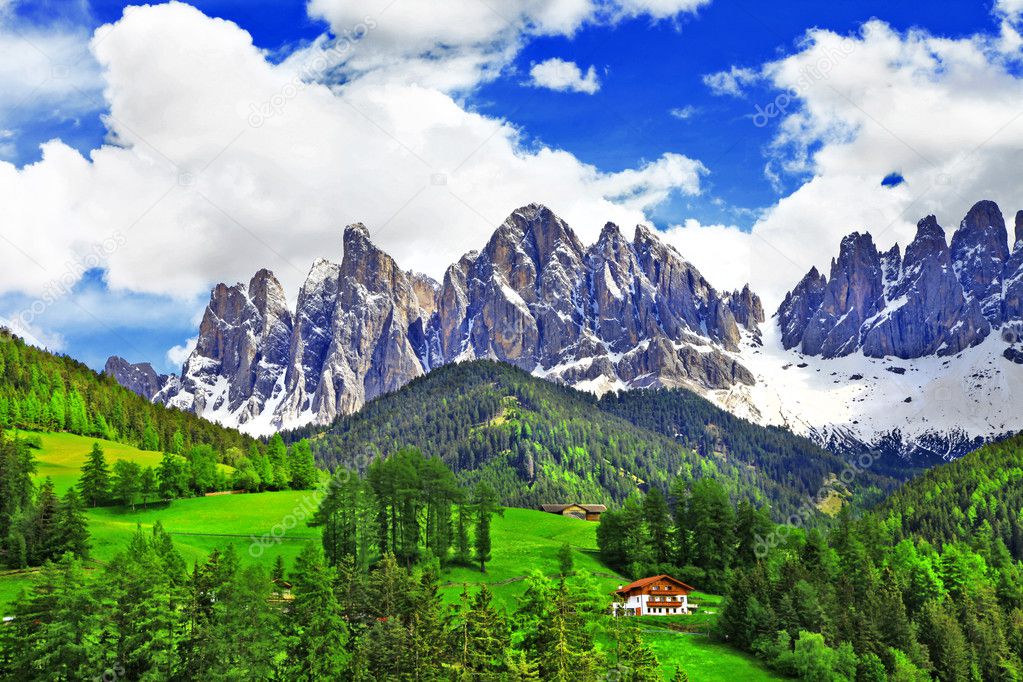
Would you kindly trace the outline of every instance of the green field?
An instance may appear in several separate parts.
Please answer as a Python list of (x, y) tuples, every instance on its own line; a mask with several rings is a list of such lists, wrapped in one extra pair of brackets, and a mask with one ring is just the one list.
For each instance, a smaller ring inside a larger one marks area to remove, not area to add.
[[(90, 509), (89, 516), (93, 560), (100, 565), (116, 555), (140, 525), (147, 530), (158, 520), (172, 536), (178, 550), (188, 563), (202, 560), (213, 549), (233, 544), (241, 559), (271, 566), (280, 554), (289, 568), (305, 542), (319, 542), (319, 529), (308, 527), (304, 522), (315, 509), (318, 499), (313, 491), (284, 491), (255, 494), (207, 496), (151, 505), (133, 510), (116, 507)], [(601, 590), (609, 593), (625, 580), (602, 565), (596, 557), (596, 524), (527, 509), (507, 508), (503, 517), (495, 517), (492, 528), (493, 556), (485, 575), (472, 568), (455, 568), (443, 571), (442, 592), (449, 601), (457, 600), (465, 585), (475, 586), (485, 581), (491, 588), (498, 603), (512, 610), (525, 588), (525, 578), (535, 570), (550, 577), (558, 574), (558, 550), (566, 541), (574, 551), (574, 568), (592, 574)], [(668, 678), (680, 663), (694, 680), (779, 680), (748, 656), (710, 640), (704, 633), (714, 618), (721, 597), (697, 593), (692, 599), (702, 606), (698, 616), (659, 619), (643, 618), (640, 625), (645, 637), (654, 648)], [(43, 447), (35, 452), (39, 465), (38, 477), (52, 476), (59, 491), (72, 486), (94, 440), (65, 434), (41, 434)], [(21, 589), (31, 584), (31, 573), (11, 572), (0, 575), (0, 613), (5, 610)], [(101, 440), (109, 463), (119, 458), (131, 458), (143, 464), (156, 464), (161, 455)], [(696, 634), (675, 631), (680, 627), (698, 630)]]
[(103, 449), (108, 465), (112, 466), (115, 461), (122, 459), (135, 461), (144, 466), (157, 466), (162, 458), (162, 453), (142, 450), (133, 446), (97, 438), (91, 438), (65, 433), (18, 432), (39, 437), (42, 443), (41, 449), (33, 451), (38, 465), (35, 479), (39, 482), (49, 477), (53, 480), (57, 494), (61, 495), (78, 481), (81, 468), (86, 461), (94, 443), (99, 443)]

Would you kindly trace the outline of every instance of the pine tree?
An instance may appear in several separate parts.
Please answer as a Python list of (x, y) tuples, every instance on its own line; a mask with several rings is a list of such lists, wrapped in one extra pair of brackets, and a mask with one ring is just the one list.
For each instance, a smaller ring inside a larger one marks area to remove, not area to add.
[[(164, 544), (162, 529), (148, 534), (139, 527), (126, 549), (111, 561), (103, 585), (105, 603), (110, 604), (105, 622), (105, 637), (116, 662), (123, 666), (125, 679), (172, 679), (179, 662), (177, 652), (186, 632), (181, 606), (185, 600), (183, 581)], [(196, 666), (193, 671), (201, 677), (203, 669)]]
[(643, 515), (653, 547), (654, 559), (658, 564), (666, 564), (671, 560), (672, 546), (670, 539), (670, 530), (671, 520), (668, 506), (663, 494), (659, 488), (652, 487), (643, 498)]
[(159, 487), (158, 478), (155, 471), (150, 465), (141, 470), (139, 481), (139, 493), (141, 496), (144, 508), (148, 508), (148, 502), (153, 495), (157, 492)]
[(308, 440), (303, 439), (292, 445), (289, 454), (290, 486), (294, 489), (311, 489), (317, 484), (318, 472), (311, 447)]
[(81, 476), (78, 484), (83, 498), (88, 505), (94, 507), (107, 503), (110, 496), (110, 472), (102, 449), (98, 443), (94, 443), (87, 461), (81, 470)]
[(456, 518), (454, 563), (464, 566), (470, 565), (472, 561), (469, 528), (471, 523), (469, 506), (465, 504), (457, 505)]
[(460, 611), (453, 634), (453, 655), (459, 663), (462, 671), (477, 679), (495, 676), (505, 669), (510, 643), (510, 632), (504, 615), (494, 607), (492, 594), (485, 583), (478, 592), (471, 597), (463, 589)]
[(675, 672), (672, 678), (672, 682), (689, 682), (689, 678), (688, 674), (685, 669), (680, 666), (675, 668)]
[(57, 546), (60, 553), (69, 552), (80, 558), (87, 558), (90, 547), (89, 541), (88, 522), (82, 501), (78, 493), (74, 488), (70, 488), (66, 493), (60, 506), (57, 518)]
[(583, 682), (594, 678), (596, 655), (591, 634), (586, 627), (586, 622), (563, 579), (554, 591), (553, 600), (546, 618), (538, 624), (536, 649), (539, 671), (542, 679), (558, 682), (578, 681)]
[(164, 453), (157, 471), (159, 493), (163, 499), (172, 500), (187, 494), (189, 486), (189, 476), (188, 465), (185, 459), (177, 455), (169, 453)]
[(652, 649), (643, 639), (638, 628), (630, 618), (620, 617), (617, 621), (622, 623), (620, 641), (617, 647), (617, 659), (614, 669), (618, 674), (618, 678), (624, 682), (658, 682), (664, 678), (659, 663)]
[(286, 489), (291, 481), (291, 475), (288, 464), (287, 449), (280, 434), (275, 434), (271, 439), (267, 447), (267, 454), (271, 469), (271, 476), (269, 480), (269, 486), (279, 490)]
[(491, 536), (491, 522), (493, 515), (503, 516), (505, 510), (499, 504), (497, 494), (489, 484), (481, 483), (476, 488), (474, 492), (473, 504), (476, 524), (474, 539), (475, 559), (479, 564), (481, 573), (486, 573), (486, 564), (491, 558), (492, 541)]
[(59, 532), (60, 502), (54, 490), (53, 480), (47, 477), (40, 487), (31, 521), (31, 528), (28, 540), (29, 544), (29, 559), (34, 564), (40, 564), (47, 560), (59, 558), (60, 552)]
[(111, 490), (113, 498), (124, 505), (130, 505), (134, 512), (136, 502), (141, 490), (142, 467), (136, 462), (127, 460), (117, 460), (114, 464)]
[(288, 648), (287, 679), (310, 682), (338, 677), (346, 667), (350, 657), (346, 647), (348, 640), (348, 628), (333, 590), (331, 578), (320, 549), (312, 544), (307, 544), (296, 560), (292, 578), (294, 598), (287, 616)]
[(274, 678), (275, 662), (283, 652), (280, 639), (279, 611), (268, 606), (271, 593), (271, 584), (264, 569), (259, 566), (248, 566), (237, 571), (227, 583), (214, 607), (214, 618), (209, 639), (204, 644), (210, 651), (211, 668), (208, 672), (209, 679), (235, 680), (266, 680)]
[(571, 546), (566, 542), (561, 545), (558, 552), (559, 570), (561, 577), (567, 577), (574, 574), (574, 561), (573, 552)]

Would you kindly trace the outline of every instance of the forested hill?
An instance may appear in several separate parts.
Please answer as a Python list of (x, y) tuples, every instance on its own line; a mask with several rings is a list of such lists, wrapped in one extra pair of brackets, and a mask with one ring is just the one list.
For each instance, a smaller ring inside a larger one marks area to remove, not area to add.
[(511, 366), (486, 360), (444, 366), (392, 393), (372, 401), (355, 414), (339, 418), (330, 428), (307, 427), (285, 435), (291, 441), (310, 435), (317, 458), (322, 465), (364, 467), (369, 458), (409, 445), (421, 448), (425, 454), (441, 456), (464, 483), (486, 480), (494, 486), (507, 504), (524, 506), (558, 501), (619, 502), (638, 489), (652, 485), (664, 488), (676, 477), (693, 478), (712, 476), (720, 479), (734, 497), (769, 502), (776, 515), (793, 513), (804, 504), (808, 487), (791, 485), (799, 478), (786, 472), (776, 478), (750, 464), (755, 458), (705, 456), (661, 434), (636, 426), (627, 420), (599, 409), (595, 396), (537, 378)]
[(959, 459), (931, 470), (900, 488), (875, 513), (894, 533), (896, 540), (906, 537), (918, 537), (938, 546), (963, 541), (976, 545), (1001, 541), (1017, 561), (1023, 561), (1023, 445), (1023, 433), (1004, 440), (986, 445)]
[(62, 431), (123, 442), (150, 450), (179, 451), (194, 444), (211, 445), (221, 452), (232, 446), (246, 449), (255, 441), (239, 432), (202, 419), (192, 414), (154, 404), (122, 387), (111, 378), (97, 373), (85, 365), (67, 356), (52, 354), (29, 345), (6, 329), (0, 328), (0, 427), (50, 431)]
[[(870, 467), (851, 469), (848, 461), (783, 428), (760, 426), (731, 414), (691, 391), (680, 389), (658, 389), (604, 394), (597, 404), (600, 409), (625, 419), (639, 427), (671, 437), (686, 446), (699, 452), (737, 461), (753, 466), (765, 476), (796, 490), (806, 497), (818, 497), (829, 489), (829, 482), (854, 474), (855, 491), (865, 493), (859, 501), (863, 505), (873, 502), (877, 492), (887, 493), (895, 489), (900, 482), (887, 474), (880, 458), (870, 457)], [(909, 470), (901, 470), (900, 475), (907, 475)]]

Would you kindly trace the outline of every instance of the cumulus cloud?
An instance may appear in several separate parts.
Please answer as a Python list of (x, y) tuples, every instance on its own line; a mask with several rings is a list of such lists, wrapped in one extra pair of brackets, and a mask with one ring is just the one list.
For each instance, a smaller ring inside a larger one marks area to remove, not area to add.
[(27, 324), (18, 317), (6, 318), (0, 316), (0, 327), (8, 329), (29, 344), (53, 352), (59, 352), (65, 350), (65, 339), (58, 333), (48, 331), (33, 324)]
[(755, 70), (745, 67), (732, 66), (729, 70), (704, 75), (702, 80), (712, 93), (719, 96), (728, 95), (736, 97), (741, 97), (746, 86), (756, 81), (759, 76)]
[[(807, 182), (766, 210), (748, 234), (734, 233), (730, 247), (750, 254), (749, 276), (772, 307), (813, 264), (826, 271), (843, 235), (855, 230), (870, 230), (882, 250), (897, 242), (904, 248), (915, 232), (915, 222), (927, 214), (935, 214), (950, 236), (974, 201), (995, 199), (1008, 216), (1023, 206), (1016, 177), (1005, 169), (1019, 168), (1023, 157), (1023, 119), (1019, 109), (1023, 88), (1013, 57), (1002, 52), (1000, 35), (979, 35), (956, 39), (943, 38), (918, 29), (900, 33), (881, 21), (870, 21), (852, 36), (821, 30), (810, 31), (796, 53), (762, 66), (760, 73), (788, 99), (789, 107), (776, 109), (776, 132), (770, 150), (773, 171), (808, 176)], [(713, 268), (726, 241), (702, 228), (692, 230), (683, 225), (674, 236), (688, 244), (690, 257), (701, 267)], [(882, 186), (882, 179), (896, 169), (906, 181), (894, 187)]]
[(274, 65), (252, 43), (250, 35), (231, 22), (211, 19), (186, 4), (170, 4), (129, 8), (119, 23), (99, 29), (91, 45), (104, 77), (109, 143), (85, 156), (57, 140), (45, 144), (40, 161), (20, 169), (0, 162), (0, 205), (4, 205), (10, 256), (0, 276), (0, 291), (41, 291), (71, 263), (117, 234), (121, 243), (106, 255), (106, 282), (111, 290), (161, 294), (192, 301), (216, 281), (246, 281), (259, 266), (273, 268), (293, 298), (314, 257), (340, 258), (341, 229), (349, 222), (365, 221), (374, 239), (403, 265), (436, 275), (468, 249), (479, 247), (513, 208), (537, 200), (548, 204), (577, 228), (583, 240), (595, 238), (606, 219), (629, 225), (643, 220), (643, 211), (673, 192), (699, 193), (702, 164), (678, 154), (667, 154), (635, 169), (606, 174), (559, 149), (523, 147), (518, 130), (507, 122), (470, 112), (439, 88), (395, 80), (385, 71), (369, 71), (336, 86), (300, 79), (299, 60)]
[(90, 33), (79, 25), (63, 18), (40, 24), (23, 21), (15, 13), (17, 2), (6, 0), (0, 4), (0, 52), (6, 56), (0, 63), (0, 98), (4, 103), (0, 116), (0, 157), (12, 158), (16, 152), (12, 138), (18, 129), (41, 118), (56, 119), (72, 119), (86, 112), (95, 111), (102, 102), (100, 94), (102, 84), (99, 67), (89, 50)]
[[(527, 40), (539, 36), (572, 36), (585, 24), (611, 25), (625, 18), (647, 16), (654, 20), (663, 20), (694, 12), (711, 0), (487, 0), (452, 0), (442, 3), (417, 0), (308, 0), (309, 16), (327, 21), (339, 39), (327, 43), (354, 41), (360, 46), (346, 55), (340, 70), (347, 74), (374, 72), (396, 82), (427, 85), (449, 91), (465, 90), (500, 73)], [(595, 89), (595, 75), (584, 87)]]
[(688, 120), (694, 116), (697, 112), (697, 108), (692, 105), (687, 105), (682, 107), (674, 108), (669, 111), (670, 115), (680, 120)]
[(600, 83), (596, 74), (595, 67), (591, 65), (585, 74), (577, 64), (557, 58), (552, 58), (533, 65), (530, 70), (530, 84), (536, 87), (545, 88), (557, 91), (571, 91), (589, 94), (595, 94), (600, 88)]
[(188, 338), (184, 344), (174, 346), (167, 351), (166, 356), (168, 362), (175, 366), (182, 366), (197, 346), (198, 336)]

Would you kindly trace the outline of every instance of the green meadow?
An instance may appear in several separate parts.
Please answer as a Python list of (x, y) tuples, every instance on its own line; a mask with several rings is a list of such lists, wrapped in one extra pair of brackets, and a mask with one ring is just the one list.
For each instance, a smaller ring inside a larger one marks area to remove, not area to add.
[[(233, 545), (243, 561), (257, 562), (269, 568), (280, 554), (289, 568), (305, 542), (319, 542), (319, 530), (305, 524), (319, 502), (315, 491), (283, 491), (256, 494), (218, 495), (138, 506), (134, 511), (117, 506), (88, 510), (93, 565), (103, 565), (116, 555), (140, 526), (146, 531), (159, 521), (171, 535), (179, 552), (189, 564), (202, 560), (214, 549)], [(464, 588), (488, 584), (499, 604), (513, 610), (526, 587), (525, 578), (533, 572), (555, 577), (559, 571), (558, 551), (565, 542), (573, 549), (574, 569), (590, 573), (600, 590), (609, 594), (626, 580), (603, 566), (597, 558), (596, 528), (598, 524), (527, 509), (506, 508), (502, 517), (494, 517), (492, 530), (493, 556), (484, 575), (477, 568), (459, 567), (445, 570), (441, 578), (443, 596), (450, 602), (456, 601)], [(640, 627), (655, 651), (668, 679), (681, 664), (693, 680), (778, 680), (751, 657), (711, 640), (705, 633), (720, 606), (720, 596), (698, 594), (692, 599), (703, 607), (703, 612), (691, 617), (641, 619)], [(61, 493), (76, 482), (79, 470), (95, 439), (62, 434), (41, 434), (42, 448), (35, 451), (38, 463), (37, 480), (50, 476)], [(125, 457), (146, 465), (157, 465), (162, 454), (100, 440), (109, 463)], [(4, 612), (20, 591), (31, 584), (32, 573), (12, 572), (0, 574), (0, 612)]]

